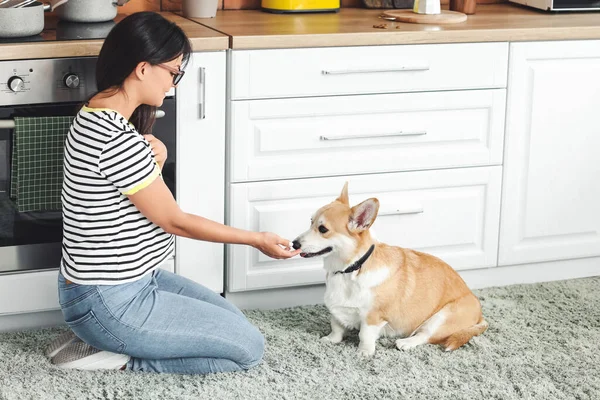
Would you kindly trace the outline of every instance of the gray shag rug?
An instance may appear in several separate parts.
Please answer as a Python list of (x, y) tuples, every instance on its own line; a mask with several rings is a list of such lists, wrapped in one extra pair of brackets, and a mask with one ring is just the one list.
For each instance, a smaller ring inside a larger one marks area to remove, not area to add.
[(309, 306), (269, 311), (250, 310), (245, 314), (266, 335), (267, 349), (263, 363), (250, 371), (203, 376), (138, 373), (125, 371), (89, 372), (55, 368), (43, 355), (48, 342), (66, 328), (57, 328), (0, 334), (0, 399), (200, 399), (518, 399), (600, 399), (600, 277), (575, 280), (475, 290), (482, 301), (485, 316), (490, 325), (488, 331), (455, 352), (445, 353), (440, 346), (424, 345), (403, 353), (396, 349), (391, 339), (380, 339), (374, 358), (365, 360), (357, 355), (358, 338), (356, 332), (338, 346), (320, 342), (319, 338), (329, 332), (328, 312), (324, 306)]

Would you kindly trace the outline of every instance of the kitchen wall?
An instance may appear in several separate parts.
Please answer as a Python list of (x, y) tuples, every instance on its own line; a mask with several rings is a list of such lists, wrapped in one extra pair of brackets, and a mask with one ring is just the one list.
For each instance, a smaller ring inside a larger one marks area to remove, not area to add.
[[(163, 11), (181, 11), (181, 0), (131, 0), (125, 7), (125, 12), (131, 12), (144, 10)], [(260, 8), (260, 4), (261, 0), (219, 0), (220, 5), (219, 9), (255, 9)], [(342, 0), (342, 7), (362, 7), (362, 0)], [(506, 1), (504, 0), (477, 0), (477, 2), (481, 4), (488, 3), (496, 3)], [(447, 4), (449, 0), (441, 0), (441, 4)]]

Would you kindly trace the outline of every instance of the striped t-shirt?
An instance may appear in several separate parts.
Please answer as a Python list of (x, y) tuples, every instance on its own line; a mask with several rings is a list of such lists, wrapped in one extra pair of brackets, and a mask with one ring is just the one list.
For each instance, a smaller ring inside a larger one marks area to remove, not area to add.
[(172, 255), (174, 248), (174, 237), (142, 215), (127, 196), (133, 194), (147, 186), (160, 176), (160, 169), (155, 161), (150, 145), (123, 116), (114, 110), (83, 107), (74, 119), (65, 141), (64, 174), (62, 193), (63, 235), (61, 272), (69, 280), (79, 284), (112, 285), (135, 281), (156, 268)]

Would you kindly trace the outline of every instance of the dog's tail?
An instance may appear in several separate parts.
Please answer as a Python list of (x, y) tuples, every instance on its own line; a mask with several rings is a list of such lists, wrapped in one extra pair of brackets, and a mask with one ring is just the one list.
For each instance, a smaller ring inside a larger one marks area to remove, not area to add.
[(470, 327), (461, 330), (454, 333), (446, 338), (442, 344), (445, 348), (446, 351), (453, 351), (467, 343), (473, 336), (477, 336), (481, 334), (486, 331), (489, 325), (486, 320), (482, 318), (478, 323)]

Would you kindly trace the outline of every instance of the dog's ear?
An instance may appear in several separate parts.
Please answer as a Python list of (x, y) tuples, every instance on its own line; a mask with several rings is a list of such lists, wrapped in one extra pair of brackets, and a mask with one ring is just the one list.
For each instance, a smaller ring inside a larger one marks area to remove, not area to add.
[(374, 222), (378, 212), (379, 207), (379, 203), (378, 199), (374, 198), (370, 198), (355, 206), (351, 210), (351, 215), (348, 227), (350, 231), (363, 231), (369, 228)]
[(339, 197), (338, 196), (337, 201), (341, 202), (342, 204), (349, 205), (348, 186), (348, 182), (346, 182)]

